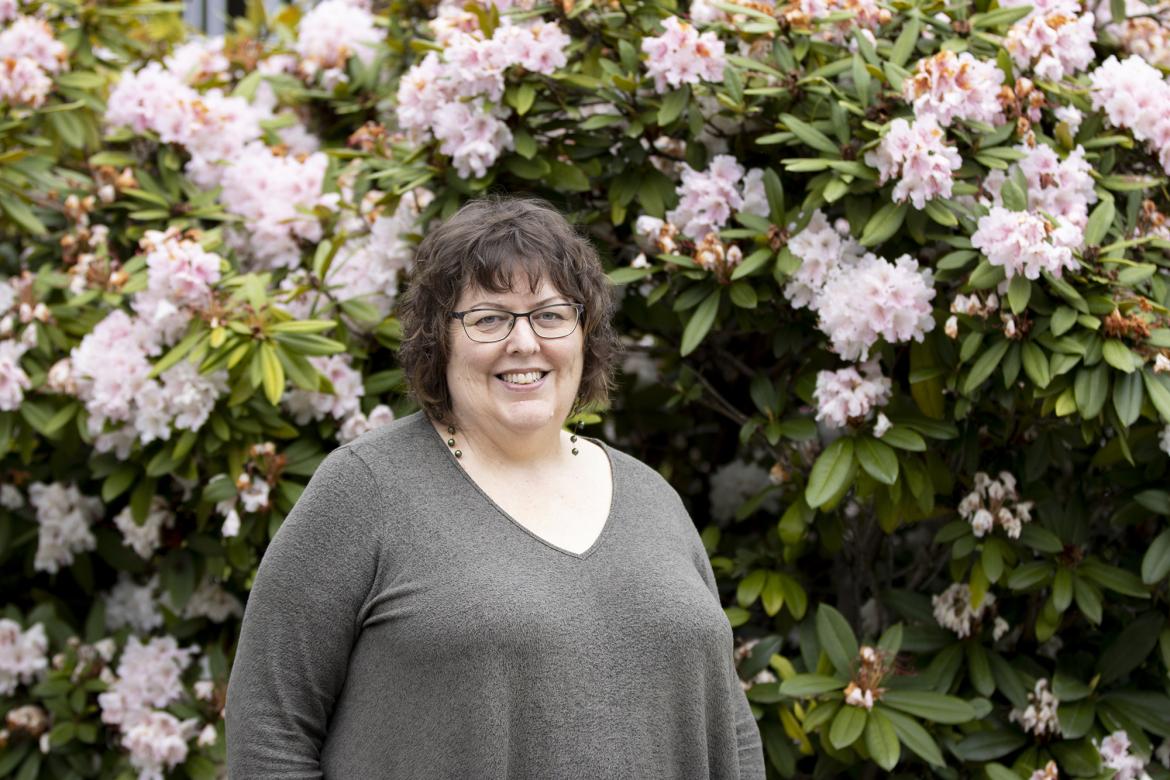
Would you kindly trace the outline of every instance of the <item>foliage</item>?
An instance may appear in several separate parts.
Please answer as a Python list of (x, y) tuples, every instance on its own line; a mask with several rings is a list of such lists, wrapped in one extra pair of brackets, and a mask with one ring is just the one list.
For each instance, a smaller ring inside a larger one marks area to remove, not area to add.
[[(410, 247), (427, 224), (484, 191), (531, 192), (549, 198), (590, 232), (620, 289), (629, 353), (613, 408), (592, 412), (614, 444), (658, 466), (691, 503), (741, 642), (736, 654), (775, 777), (906, 773), (1006, 777), (1111, 776), (1121, 770), (1103, 739), (1123, 731), (1134, 760), (1155, 779), (1170, 776), (1169, 511), (1170, 340), (1166, 177), (1170, 136), (1159, 110), (1170, 25), (1162, 8), (1131, 5), (822, 2), (649, 4), (631, 0), (565, 0), (554, 5), (382, 5), (304, 24), (296, 5), (269, 17), (257, 1), (224, 40), (185, 46), (174, 3), (17, 3), (5, 30), (24, 15), (44, 19), (67, 56), (38, 64), (47, 91), (7, 92), (0, 134), (0, 414), (0, 554), (6, 626), (34, 648), (44, 627), (46, 668), (12, 672), (0, 631), (0, 701), (9, 713), (0, 776), (114, 777), (157, 769), (211, 778), (223, 760), (221, 710), (240, 608), (263, 550), (327, 450), (412, 407), (395, 363), (394, 295), (409, 279)], [(170, 759), (151, 759), (127, 741), (134, 724), (103, 716), (135, 637), (175, 640), (199, 652), (164, 711), (177, 734)], [(490, 47), (507, 65), (484, 65), (471, 54)], [(1066, 37), (1045, 48), (1037, 29)]]

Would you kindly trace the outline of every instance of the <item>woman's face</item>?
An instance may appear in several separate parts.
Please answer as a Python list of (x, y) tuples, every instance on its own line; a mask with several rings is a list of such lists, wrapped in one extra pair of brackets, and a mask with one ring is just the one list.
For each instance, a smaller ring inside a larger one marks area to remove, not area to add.
[[(491, 343), (475, 342), (467, 336), (461, 323), (451, 318), (451, 347), (446, 372), (449, 391), (457, 424), (479, 428), (492, 428), (530, 433), (546, 427), (559, 428), (568, 416), (580, 385), (584, 355), (583, 329), (580, 323), (569, 336), (553, 339), (541, 338), (535, 334), (528, 318), (518, 318), (507, 338)], [(545, 280), (532, 293), (526, 276), (516, 274), (512, 292), (497, 294), (474, 287), (464, 290), (455, 307), (456, 312), (479, 308), (496, 308), (516, 312), (526, 312), (543, 305), (572, 302)], [(533, 384), (507, 383), (500, 375), (530, 371), (545, 373)]]

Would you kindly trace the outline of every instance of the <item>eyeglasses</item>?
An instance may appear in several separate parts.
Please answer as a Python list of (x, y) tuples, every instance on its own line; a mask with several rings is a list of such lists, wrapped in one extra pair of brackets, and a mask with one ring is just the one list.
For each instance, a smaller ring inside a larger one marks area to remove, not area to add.
[(563, 338), (573, 333), (584, 310), (584, 305), (579, 303), (547, 305), (527, 312), (512, 312), (505, 310), (481, 308), (451, 313), (451, 317), (460, 320), (468, 337), (479, 343), (489, 343), (502, 340), (508, 336), (515, 325), (517, 318), (527, 317), (535, 335), (545, 339)]

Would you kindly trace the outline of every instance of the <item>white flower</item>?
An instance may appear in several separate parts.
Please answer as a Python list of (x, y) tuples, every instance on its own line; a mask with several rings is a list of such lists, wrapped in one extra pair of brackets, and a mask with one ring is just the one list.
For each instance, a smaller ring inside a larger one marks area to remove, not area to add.
[(18, 685), (32, 683), (48, 669), (48, 642), (42, 623), (37, 623), (27, 630), (22, 631), (20, 624), (8, 618), (0, 618), (0, 696), (11, 696)]
[(1037, 736), (1060, 736), (1061, 729), (1057, 713), (1059, 701), (1049, 689), (1049, 682), (1045, 677), (1037, 680), (1033, 692), (1028, 694), (1029, 705), (1023, 710), (1013, 709), (1009, 714), (1009, 719), (1013, 722), (1018, 722), (1025, 731), (1031, 732)]

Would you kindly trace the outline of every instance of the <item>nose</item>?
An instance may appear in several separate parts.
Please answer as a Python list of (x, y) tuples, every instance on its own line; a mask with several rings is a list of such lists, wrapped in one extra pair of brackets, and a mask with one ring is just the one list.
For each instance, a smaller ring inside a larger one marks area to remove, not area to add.
[(538, 350), (540, 340), (533, 330), (531, 322), (528, 317), (518, 317), (512, 329), (507, 338), (507, 351), (512, 352), (533, 352)]

